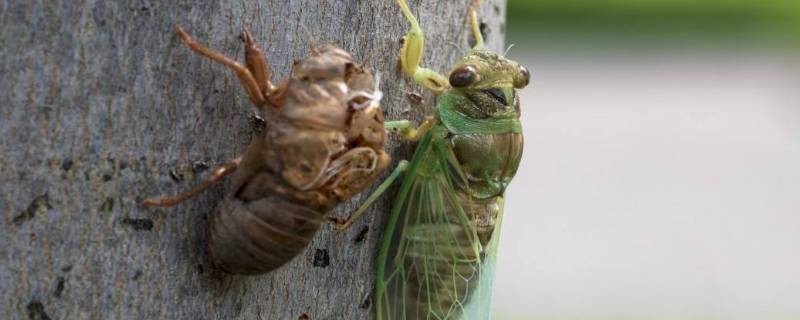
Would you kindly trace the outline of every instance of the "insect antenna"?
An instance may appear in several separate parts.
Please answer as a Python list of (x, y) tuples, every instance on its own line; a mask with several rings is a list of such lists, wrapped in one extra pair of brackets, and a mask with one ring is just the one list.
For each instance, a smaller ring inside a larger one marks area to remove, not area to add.
[(503, 56), (507, 56), (510, 51), (510, 50), (516, 45), (513, 43), (509, 45), (505, 51), (503, 55)]

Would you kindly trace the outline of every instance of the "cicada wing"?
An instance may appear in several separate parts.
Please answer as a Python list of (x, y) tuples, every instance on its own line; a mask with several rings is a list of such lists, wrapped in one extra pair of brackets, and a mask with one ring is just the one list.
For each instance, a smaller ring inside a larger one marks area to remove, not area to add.
[(380, 320), (433, 319), (473, 319), (468, 308), (481, 284), (481, 279), (485, 273), (483, 269), (486, 252), (477, 234), (475, 225), (464, 205), (465, 200), (456, 190), (456, 185), (464, 185), (460, 168), (450, 160), (452, 152), (446, 144), (429, 133), (421, 141), (410, 164), (392, 210), (379, 255), (376, 289), (376, 306)]
[(499, 198), (499, 211), (491, 238), (485, 252), (481, 267), (478, 287), (469, 302), (466, 308), (464, 320), (480, 320), (491, 319), (493, 304), (494, 283), (501, 227), (502, 226), (504, 202), (502, 197)]

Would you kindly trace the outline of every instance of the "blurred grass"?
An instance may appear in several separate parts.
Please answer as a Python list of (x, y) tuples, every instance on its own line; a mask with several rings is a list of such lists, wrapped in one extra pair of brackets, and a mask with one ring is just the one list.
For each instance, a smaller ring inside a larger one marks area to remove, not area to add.
[(711, 46), (800, 47), (800, 0), (613, 0), (508, 0), (508, 42), (524, 46), (543, 41), (552, 41), (564, 43), (592, 43), (613, 46), (622, 42), (628, 45), (659, 46), (682, 46), (686, 47)]
[(637, 16), (689, 16), (701, 18), (713, 18), (744, 17), (761, 18), (765, 17), (774, 18), (797, 18), (800, 7), (800, 1), (794, 0), (636, 0), (606, 0), (602, 1), (592, 0), (509, 0), (509, 12), (516, 15), (529, 16), (598, 16), (615, 17), (636, 15)]

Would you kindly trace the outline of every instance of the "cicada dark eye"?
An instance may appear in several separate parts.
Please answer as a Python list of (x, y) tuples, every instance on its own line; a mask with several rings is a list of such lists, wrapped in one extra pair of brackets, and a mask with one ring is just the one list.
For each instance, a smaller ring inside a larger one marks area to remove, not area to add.
[(478, 79), (478, 75), (476, 69), (472, 66), (466, 65), (468, 66), (463, 66), (456, 69), (450, 74), (449, 81), (451, 86), (458, 88), (465, 87), (477, 81)]
[(528, 69), (523, 66), (520, 66), (519, 70), (519, 74), (515, 77), (514, 82), (514, 87), (520, 89), (518, 88), (523, 88), (529, 84), (530, 78), (530, 74), (528, 70)]

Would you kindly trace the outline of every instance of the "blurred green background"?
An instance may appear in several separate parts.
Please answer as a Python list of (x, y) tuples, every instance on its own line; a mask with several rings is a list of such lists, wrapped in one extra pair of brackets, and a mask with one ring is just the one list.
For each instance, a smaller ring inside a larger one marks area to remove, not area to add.
[(663, 320), (800, 319), (800, 175), (800, 0), (508, 0), (507, 44), (516, 44), (507, 54), (532, 70), (532, 84), (520, 92), (525, 150), (519, 171), (508, 189), (495, 292), (495, 319), (588, 320)]
[(602, 1), (589, 0), (508, 0), (508, 41), (520, 45), (531, 45), (537, 40), (549, 40), (572, 41), (589, 36), (593, 39), (582, 39), (599, 43), (628, 42), (633, 45), (662, 45), (689, 44), (695, 46), (715, 46), (747, 43), (780, 47), (797, 47), (800, 42), (800, 1), (794, 0), (609, 0)]

